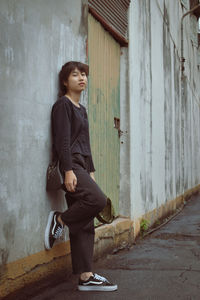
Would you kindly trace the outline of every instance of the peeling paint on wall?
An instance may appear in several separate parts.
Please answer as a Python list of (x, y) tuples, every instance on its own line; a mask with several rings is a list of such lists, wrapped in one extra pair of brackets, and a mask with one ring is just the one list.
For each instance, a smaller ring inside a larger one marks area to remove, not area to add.
[(184, 24), (184, 51), (186, 58), (186, 78), (181, 87), (180, 68), (180, 20), (185, 11), (180, 2), (167, 0), (163, 1), (141, 1), (137, 0), (131, 2), (129, 20), (129, 53), (130, 117), (130, 138), (131, 194), (131, 217), (136, 218), (160, 206), (169, 200), (174, 199), (199, 183), (200, 179), (200, 164), (198, 147), (200, 138), (199, 118), (200, 110), (198, 101), (200, 90), (199, 82), (200, 74), (197, 64), (197, 50), (191, 42), (189, 28), (189, 17)]
[[(51, 142), (50, 135), (50, 115), (52, 104), (57, 100), (57, 88), (58, 72), (63, 64), (70, 60), (86, 61), (85, 41), (87, 36), (86, 7), (84, 9), (84, 17), (82, 8), (87, 2), (79, 0), (72, 3), (70, 0), (49, 0), (39, 1), (24, 0), (20, 1), (10, 0), (1, 0), (0, 5), (1, 36), (0, 59), (1, 63), (0, 78), (0, 88), (1, 92), (0, 101), (0, 162), (1, 166), (0, 183), (0, 216), (1, 220), (0, 237), (1, 241), (0, 250), (0, 265), (4, 264), (43, 250), (43, 232), (45, 228), (48, 213), (52, 208), (62, 210), (67, 207), (62, 193), (57, 193), (52, 201), (45, 192), (46, 169), (49, 162)], [(80, 26), (83, 31), (80, 33)], [(66, 240), (68, 235), (66, 230)], [(1, 270), (5, 270), (2, 266)]]

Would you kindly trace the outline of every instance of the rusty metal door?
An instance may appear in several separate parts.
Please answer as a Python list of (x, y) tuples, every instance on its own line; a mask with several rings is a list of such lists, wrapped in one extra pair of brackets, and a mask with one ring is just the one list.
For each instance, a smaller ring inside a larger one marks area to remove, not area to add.
[(89, 99), (88, 112), (90, 128), (91, 146), (96, 170), (95, 174), (96, 180), (106, 195), (110, 197), (113, 201), (116, 215), (118, 214), (119, 200), (119, 186), (120, 164), (120, 142), (117, 128), (114, 127), (119, 126), (120, 110), (120, 46), (113, 38), (91, 14), (89, 14), (88, 21), (88, 56), (90, 72), (89, 79)]

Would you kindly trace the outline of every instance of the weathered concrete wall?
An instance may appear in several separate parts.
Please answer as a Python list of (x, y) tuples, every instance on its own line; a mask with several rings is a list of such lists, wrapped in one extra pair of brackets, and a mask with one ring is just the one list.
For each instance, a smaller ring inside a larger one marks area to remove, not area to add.
[(130, 216), (130, 159), (129, 161), (130, 153), (130, 135), (129, 104), (129, 94), (128, 63), (128, 48), (121, 48), (120, 72), (120, 127), (121, 131), (120, 144), (120, 185), (119, 210), (119, 214), (125, 216)]
[(1, 221), (0, 234), (0, 264), (10, 262), (37, 252), (43, 249), (43, 236), (49, 209), (62, 209), (65, 205), (63, 195), (58, 195), (51, 201), (45, 192), (45, 175), (50, 156), (50, 116), (51, 106), (55, 102), (57, 93), (57, 75), (63, 63), (70, 60), (86, 61), (87, 11), (87, 1), (78, 0), (74, 1), (66, 0), (39, 0), (35, 1), (27, 0), (16, 1), (12, 0), (1, 0), (0, 5), (1, 40), (0, 55), (0, 88), (1, 92), (0, 101), (0, 163), (1, 167), (0, 182), (0, 217)]
[(130, 138), (131, 144), (130, 148), (131, 172), (130, 180), (131, 190), (131, 216), (135, 219), (159, 207), (167, 201), (173, 199), (200, 183), (200, 135), (199, 116), (200, 74), (197, 64), (197, 48), (192, 44), (190, 36), (190, 16), (184, 20), (184, 55), (186, 59), (186, 76), (185, 84), (181, 81), (180, 70), (181, 37), (180, 33), (181, 25), (181, 17), (185, 12), (179, 1), (162, 0), (142, 1), (136, 0), (131, 2), (130, 11), (129, 40), (129, 56), (130, 116)]

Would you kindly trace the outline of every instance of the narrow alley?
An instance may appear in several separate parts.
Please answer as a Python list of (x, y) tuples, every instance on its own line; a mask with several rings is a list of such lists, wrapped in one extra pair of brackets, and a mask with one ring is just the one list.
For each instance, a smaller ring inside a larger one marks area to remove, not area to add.
[(129, 250), (124, 250), (112, 255), (108, 255), (106, 259), (101, 259), (95, 263), (95, 272), (112, 279), (118, 284), (118, 291), (109, 293), (87, 292), (78, 292), (76, 289), (77, 278), (64, 278), (62, 275), (59, 281), (56, 274), (52, 281), (44, 282), (41, 286), (36, 285), (21, 292), (21, 293), (7, 299), (11, 300), (15, 299), (20, 300), (54, 300), (77, 299), (97, 300), (106, 298), (125, 300), (137, 299), (150, 299), (154, 300), (159, 299), (163, 300), (168, 299), (174, 300), (179, 299), (183, 300), (190, 299), (199, 299), (200, 291), (200, 219), (199, 215), (200, 207), (200, 195), (195, 195), (186, 204), (182, 211), (178, 214), (165, 225), (143, 239), (137, 239), (135, 245), (131, 246)]

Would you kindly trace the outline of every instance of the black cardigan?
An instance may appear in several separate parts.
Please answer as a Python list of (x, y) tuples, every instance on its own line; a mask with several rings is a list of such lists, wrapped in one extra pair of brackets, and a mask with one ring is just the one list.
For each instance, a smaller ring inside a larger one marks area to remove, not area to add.
[(56, 153), (59, 160), (61, 170), (64, 171), (72, 170), (72, 153), (79, 153), (85, 156), (89, 156), (90, 166), (90, 172), (94, 172), (95, 170), (92, 158), (90, 143), (88, 119), (86, 110), (84, 106), (80, 104), (80, 108), (76, 107), (66, 96), (62, 96), (64, 97), (59, 98), (53, 106), (52, 109), (51, 119), (52, 123), (53, 149), (54, 148)]

